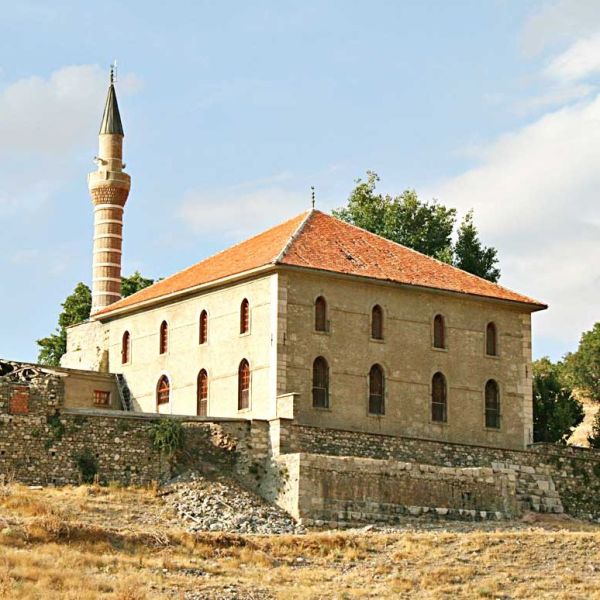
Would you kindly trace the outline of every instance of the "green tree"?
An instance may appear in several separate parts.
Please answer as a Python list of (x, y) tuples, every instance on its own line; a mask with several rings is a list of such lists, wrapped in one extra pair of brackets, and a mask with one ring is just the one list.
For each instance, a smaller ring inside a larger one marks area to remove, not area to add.
[(356, 186), (350, 195), (346, 206), (333, 211), (334, 216), (381, 236), (495, 282), (499, 279), (500, 272), (497, 266), (497, 249), (484, 247), (479, 239), (479, 234), (474, 224), (472, 210), (468, 213), (460, 226), (456, 246), (452, 242), (452, 235), (456, 221), (456, 210), (445, 206), (436, 201), (430, 202), (421, 201), (414, 190), (406, 190), (399, 196), (377, 194), (376, 187), (380, 180), (377, 174), (367, 170), (367, 181), (356, 179)]
[(600, 402), (600, 322), (597, 322), (590, 331), (587, 331), (582, 334), (578, 348), (576, 352), (568, 354), (565, 358), (565, 368), (568, 376), (573, 386), (580, 389), (583, 393), (591, 399)]
[(454, 248), (454, 265), (461, 269), (493, 282), (497, 282), (500, 276), (500, 271), (496, 266), (498, 262), (496, 249), (492, 247), (484, 247), (479, 238), (478, 232), (473, 222), (473, 212), (471, 209), (463, 219), (458, 231), (458, 238)]
[(533, 406), (534, 442), (565, 443), (573, 430), (584, 419), (584, 411), (580, 402), (574, 397), (571, 389), (562, 376), (562, 365), (551, 362), (547, 356), (533, 363)]
[(60, 363), (60, 359), (66, 351), (66, 329), (70, 326), (84, 321), (89, 318), (92, 300), (90, 288), (85, 284), (81, 282), (76, 285), (74, 290), (61, 305), (63, 309), (58, 318), (58, 326), (55, 333), (53, 333), (48, 336), (37, 341), (39, 347), (38, 362), (50, 366), (58, 366)]
[(600, 409), (595, 413), (594, 421), (592, 427), (592, 431), (590, 436), (588, 436), (588, 441), (591, 447), (600, 449)]
[[(37, 341), (39, 348), (38, 363), (50, 366), (59, 366), (61, 358), (66, 351), (66, 344), (67, 338), (66, 329), (70, 326), (83, 322), (89, 318), (92, 304), (91, 289), (85, 284), (81, 282), (76, 285), (74, 290), (61, 305), (63, 309), (59, 315), (57, 328), (54, 333)], [(126, 297), (154, 283), (152, 279), (143, 278), (137, 270), (131, 277), (122, 277), (122, 296)]]
[(333, 211), (334, 216), (386, 238), (414, 249), (427, 255), (447, 259), (452, 253), (451, 237), (456, 217), (456, 209), (449, 209), (434, 201), (430, 203), (420, 201), (414, 190), (406, 190), (399, 196), (394, 197), (377, 193), (376, 189), (377, 183), (380, 179), (376, 173), (367, 171), (367, 182), (356, 179), (356, 186), (350, 195), (347, 206)]
[(128, 277), (122, 277), (122, 287), (121, 292), (123, 297), (129, 296), (153, 284), (154, 280), (142, 276), (139, 271), (135, 271), (134, 274)]

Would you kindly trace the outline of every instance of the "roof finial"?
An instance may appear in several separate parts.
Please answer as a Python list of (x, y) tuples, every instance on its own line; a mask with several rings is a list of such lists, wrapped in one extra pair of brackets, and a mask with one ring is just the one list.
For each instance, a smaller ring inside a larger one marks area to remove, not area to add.
[(110, 68), (110, 84), (113, 85), (117, 80), (117, 63), (116, 58), (111, 65)]
[(311, 197), (312, 207), (314, 210), (315, 206), (315, 187), (313, 186), (311, 186)]

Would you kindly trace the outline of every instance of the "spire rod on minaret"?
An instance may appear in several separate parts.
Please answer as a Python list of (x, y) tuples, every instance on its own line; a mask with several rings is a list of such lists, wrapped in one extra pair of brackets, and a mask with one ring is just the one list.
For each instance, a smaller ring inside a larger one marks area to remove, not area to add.
[(315, 187), (313, 186), (311, 186), (311, 199), (312, 207), (314, 210), (315, 206)]
[(110, 82), (99, 134), (115, 134), (124, 136), (123, 128), (114, 85), (116, 81), (116, 72), (117, 66), (115, 61), (111, 66), (109, 80)]

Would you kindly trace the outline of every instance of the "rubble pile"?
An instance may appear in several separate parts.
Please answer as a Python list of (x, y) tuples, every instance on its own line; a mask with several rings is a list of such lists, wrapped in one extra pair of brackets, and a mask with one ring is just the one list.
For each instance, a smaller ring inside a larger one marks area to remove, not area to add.
[(173, 481), (165, 488), (163, 495), (167, 506), (174, 510), (190, 532), (206, 531), (269, 535), (277, 534), (303, 533), (304, 529), (294, 521), (292, 517), (278, 507), (269, 504), (256, 495), (246, 490), (232, 480), (224, 477), (209, 479), (194, 473)]

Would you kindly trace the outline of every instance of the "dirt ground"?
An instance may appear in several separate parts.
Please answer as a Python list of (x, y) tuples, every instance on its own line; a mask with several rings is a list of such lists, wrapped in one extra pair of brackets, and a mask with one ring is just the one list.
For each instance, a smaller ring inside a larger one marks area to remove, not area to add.
[(49, 600), (107, 598), (130, 600), (163, 598), (236, 600), (395, 598), (519, 598), (600, 599), (600, 525), (550, 517), (517, 522), (475, 523), (407, 520), (394, 529), (366, 528), (348, 531), (309, 532), (305, 535), (258, 536), (211, 533), (187, 533), (153, 490), (88, 487), (34, 489), (13, 485), (0, 488), (0, 598)]

